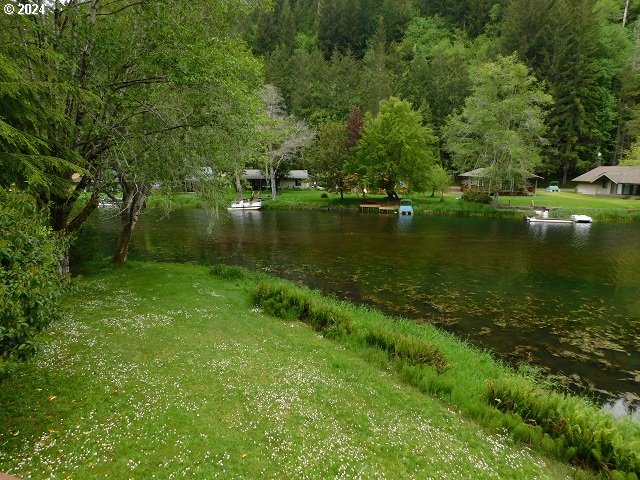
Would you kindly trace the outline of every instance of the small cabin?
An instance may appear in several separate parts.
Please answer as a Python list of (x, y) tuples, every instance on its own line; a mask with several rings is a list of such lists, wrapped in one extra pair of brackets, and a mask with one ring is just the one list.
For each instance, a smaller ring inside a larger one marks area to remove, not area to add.
[[(468, 190), (475, 190), (485, 192), (489, 194), (495, 193), (491, 182), (486, 173), (487, 168), (478, 168), (467, 172), (458, 175), (462, 181), (461, 186), (462, 193)], [(544, 178), (529, 172), (525, 182), (513, 179), (509, 181), (505, 181), (498, 192), (501, 195), (507, 196), (528, 195), (534, 195), (537, 187), (537, 180)]]

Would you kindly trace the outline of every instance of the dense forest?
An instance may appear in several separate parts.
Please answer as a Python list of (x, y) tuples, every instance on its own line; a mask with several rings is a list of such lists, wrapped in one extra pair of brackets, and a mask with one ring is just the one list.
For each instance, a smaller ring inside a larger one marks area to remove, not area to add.
[(474, 83), (478, 68), (503, 56), (516, 55), (552, 100), (544, 108), (545, 128), (540, 140), (540, 160), (535, 166), (536, 172), (566, 181), (575, 174), (598, 164), (618, 164), (639, 133), (639, 31), (637, 22), (640, 2), (620, 0), (465, 0), (456, 2), (432, 0), (278, 0), (271, 11), (255, 13), (247, 26), (247, 38), (254, 52), (265, 59), (266, 81), (279, 88), (290, 112), (319, 127), (328, 122), (345, 120), (356, 105), (375, 116), (380, 100), (393, 96), (407, 100), (440, 139), (440, 158), (447, 168), (456, 168), (444, 134), (446, 123), (457, 110), (461, 110), (476, 87)]
[(68, 236), (82, 226), (106, 194), (120, 202), (121, 235), (115, 260), (125, 262), (132, 231), (151, 191), (169, 191), (196, 184), (215, 199), (232, 186), (242, 191), (241, 173), (246, 167), (260, 168), (273, 180), (292, 168), (307, 168), (324, 187), (342, 192), (354, 187), (384, 190), (392, 198), (398, 189), (435, 192), (449, 185), (457, 173), (482, 167), (495, 186), (525, 182), (533, 173), (564, 182), (595, 165), (639, 162), (640, 148), (635, 142), (640, 132), (640, 0), (287, 0), (239, 2), (220, 0), (73, 0), (33, 3), (28, 13), (6, 8), (0, 18), (0, 188), (28, 191), (48, 211), (51, 228)]

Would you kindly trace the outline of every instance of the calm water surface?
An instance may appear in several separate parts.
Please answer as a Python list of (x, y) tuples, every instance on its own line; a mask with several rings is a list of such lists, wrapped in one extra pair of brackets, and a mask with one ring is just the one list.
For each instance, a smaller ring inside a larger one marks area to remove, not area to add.
[[(385, 311), (436, 324), (511, 361), (527, 360), (561, 377), (574, 387), (597, 393), (615, 411), (640, 417), (638, 409), (640, 402), (640, 227), (637, 223), (577, 225), (531, 225), (515, 220), (424, 216), (406, 217), (375, 214), (271, 211), (239, 212), (216, 219), (203, 210), (185, 209), (172, 212), (167, 218), (153, 211), (144, 216), (134, 235), (130, 257), (174, 261), (220, 262), (237, 264), (296, 280), (342, 298), (373, 305)], [(91, 251), (112, 254), (116, 243), (117, 222), (107, 210), (89, 226)]]

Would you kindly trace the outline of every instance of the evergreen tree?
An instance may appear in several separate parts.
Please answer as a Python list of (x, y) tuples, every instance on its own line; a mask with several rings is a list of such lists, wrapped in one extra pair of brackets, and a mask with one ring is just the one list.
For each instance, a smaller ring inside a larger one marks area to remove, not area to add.
[(347, 134), (347, 144), (350, 149), (354, 149), (359, 141), (362, 135), (362, 131), (364, 126), (364, 117), (362, 111), (357, 104), (352, 110), (349, 115), (346, 128)]
[(281, 10), (278, 23), (279, 44), (289, 51), (292, 51), (297, 33), (294, 13), (291, 8), (289, 0), (284, 0)]
[(448, 0), (417, 0), (419, 12), (424, 16), (440, 15), (453, 25), (464, 29), (470, 36), (474, 37), (483, 33), (487, 25), (494, 20), (495, 15), (508, 4), (510, 0), (458, 0), (454, 1)]
[(318, 0), (317, 7), (317, 35), (320, 47), (327, 59), (335, 49), (342, 51), (349, 49), (361, 56), (365, 46), (365, 42), (369, 35), (369, 29), (367, 15), (370, 13), (362, 8), (362, 0)]
[(609, 163), (616, 165), (626, 150), (630, 147), (635, 138), (640, 134), (640, 23), (636, 23), (627, 29), (618, 24), (609, 24), (605, 26), (610, 33), (607, 52), (609, 57), (616, 68), (615, 75), (612, 82), (613, 86), (613, 93), (617, 100), (617, 122), (614, 143)]
[(346, 178), (347, 174), (347, 167), (350, 156), (350, 150), (347, 141), (347, 133), (346, 124), (342, 122), (336, 122), (330, 121), (319, 126), (316, 140), (307, 157), (311, 162), (314, 173), (319, 182), (327, 188), (338, 190), (342, 199), (347, 186)]
[(543, 75), (548, 63), (550, 54), (552, 50), (550, 43), (552, 11), (554, 0), (513, 0), (506, 9), (501, 26), (501, 33), (500, 40), (502, 51), (507, 55), (517, 52), (520, 58), (539, 75)]
[(386, 31), (384, 20), (380, 17), (376, 33), (371, 37), (367, 51), (363, 60), (363, 71), (362, 82), (363, 100), (362, 105), (365, 111), (373, 113), (377, 113), (380, 101), (390, 96), (392, 92), (392, 74), (387, 65), (387, 57)]
[(562, 173), (563, 183), (574, 171), (592, 166), (597, 159), (596, 153), (609, 148), (612, 142), (611, 133), (615, 129), (616, 103), (611, 91), (612, 74), (605, 58), (606, 54), (602, 44), (602, 28), (597, 15), (594, 11), (595, 0), (563, 0), (551, 1), (516, 0), (506, 11), (502, 26), (503, 36), (502, 45), (506, 52), (517, 51), (538, 76), (546, 80), (554, 99), (554, 106), (548, 118), (550, 127), (549, 136), (550, 143), (546, 153), (546, 170)]
[(549, 119), (550, 131), (549, 139), (554, 147), (548, 152), (552, 167), (561, 169), (563, 184), (577, 169), (591, 166), (603, 144), (608, 141), (613, 124), (612, 118), (614, 105), (605, 86), (600, 84), (599, 65), (598, 24), (592, 10), (593, 0), (582, 0), (576, 1), (560, 0), (555, 3), (551, 20), (552, 36), (552, 47), (547, 67), (547, 76), (555, 102)]

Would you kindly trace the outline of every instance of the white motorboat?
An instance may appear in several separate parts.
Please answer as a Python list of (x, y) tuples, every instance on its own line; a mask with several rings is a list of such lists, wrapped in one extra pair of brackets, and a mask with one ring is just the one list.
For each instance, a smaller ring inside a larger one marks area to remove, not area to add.
[(581, 215), (577, 214), (575, 215), (571, 215), (570, 219), (576, 223), (591, 223), (593, 222), (592, 217), (585, 215)]
[(572, 224), (575, 222), (570, 219), (551, 218), (533, 217), (526, 217), (528, 223), (536, 223), (559, 224)]
[(261, 200), (241, 200), (233, 202), (232, 203), (228, 210), (233, 211), (255, 210), (259, 210), (261, 207)]
[(558, 224), (572, 224), (574, 223), (589, 224), (593, 221), (591, 217), (586, 215), (572, 215), (568, 218), (549, 218), (547, 211), (536, 211), (536, 216), (526, 217), (527, 223), (535, 223)]

